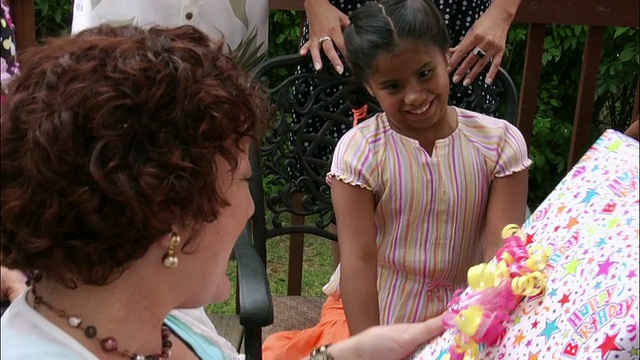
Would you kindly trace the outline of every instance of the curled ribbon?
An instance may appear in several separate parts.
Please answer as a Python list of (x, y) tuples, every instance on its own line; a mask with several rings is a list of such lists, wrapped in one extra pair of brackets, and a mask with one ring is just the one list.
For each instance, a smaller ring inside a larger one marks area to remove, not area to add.
[(511, 224), (505, 227), (501, 234), (506, 244), (499, 250), (494, 260), (471, 267), (468, 272), (469, 290), (462, 292), (456, 291), (443, 320), (445, 327), (457, 330), (454, 343), (449, 350), (448, 360), (474, 360), (480, 352), (479, 344), (494, 345), (506, 329), (506, 323), (510, 314), (524, 297), (537, 295), (544, 291), (546, 283), (546, 276), (543, 272), (549, 255), (543, 247), (533, 244), (527, 249), (526, 235), (519, 226)]

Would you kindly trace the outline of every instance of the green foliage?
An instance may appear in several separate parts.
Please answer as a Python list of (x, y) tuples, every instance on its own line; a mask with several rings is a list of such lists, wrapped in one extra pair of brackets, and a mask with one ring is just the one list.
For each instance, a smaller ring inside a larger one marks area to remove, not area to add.
[(71, 25), (73, 0), (35, 0), (34, 5), (35, 11), (36, 37), (40, 42), (45, 38), (58, 36), (69, 33)]
[[(572, 26), (548, 25), (544, 44), (543, 65), (541, 75), (530, 156), (534, 162), (530, 171), (530, 181), (529, 202), (535, 208), (551, 191), (563, 177), (567, 170), (567, 162), (572, 132), (572, 128), (582, 67), (584, 46), (588, 30), (586, 26)], [(640, 63), (638, 29), (634, 28), (606, 28), (594, 107), (592, 131), (590, 135), (590, 144), (607, 128), (622, 130), (630, 125), (634, 94), (637, 83)], [(527, 24), (513, 24), (509, 34), (505, 58), (502, 65), (512, 76), (518, 88), (521, 84), (528, 28)]]
[(297, 52), (298, 46), (298, 41), (300, 37), (300, 24), (301, 16), (300, 12), (279, 10), (271, 10), (269, 16), (269, 31), (270, 35), (269, 44), (269, 58), (273, 57), (290, 54)]

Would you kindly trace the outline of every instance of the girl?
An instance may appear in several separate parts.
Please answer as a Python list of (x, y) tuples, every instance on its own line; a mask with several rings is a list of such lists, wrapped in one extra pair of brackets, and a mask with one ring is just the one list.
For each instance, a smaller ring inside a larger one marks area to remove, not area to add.
[(517, 129), (505, 121), (457, 108), (448, 106), (449, 84), (447, 50), (449, 46), (444, 20), (432, 0), (384, 0), (377, 3), (367, 3), (355, 12), (344, 34), (347, 60), (354, 76), (378, 101), (384, 111), (353, 128), (338, 143), (328, 177), (336, 219), (342, 263), (325, 289), (328, 297), (319, 326), (290, 336), (284, 345), (278, 333), (264, 344), (267, 351), (276, 343), (284, 349), (270, 358), (295, 358), (296, 352), (318, 345), (312, 341), (332, 342), (347, 334), (354, 335), (374, 325), (423, 321), (443, 312), (455, 289), (465, 287), (467, 269), (475, 263), (492, 258), (502, 243), (500, 231), (506, 224), (524, 222), (529, 161), (524, 139)]

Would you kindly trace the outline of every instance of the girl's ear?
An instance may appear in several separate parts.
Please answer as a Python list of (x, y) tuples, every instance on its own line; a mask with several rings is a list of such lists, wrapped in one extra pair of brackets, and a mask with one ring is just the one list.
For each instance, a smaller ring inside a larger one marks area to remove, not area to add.
[(365, 84), (365, 87), (369, 93), (372, 97), (375, 97), (371, 88), (369, 85), (370, 84)]

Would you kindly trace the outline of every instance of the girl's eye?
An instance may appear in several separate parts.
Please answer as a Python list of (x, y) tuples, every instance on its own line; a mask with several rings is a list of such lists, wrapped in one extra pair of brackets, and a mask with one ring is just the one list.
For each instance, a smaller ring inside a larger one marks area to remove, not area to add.
[(431, 72), (428, 70), (424, 70), (422, 71), (418, 74), (419, 78), (424, 78), (428, 77), (428, 76)]
[(385, 90), (392, 91), (394, 91), (398, 89), (399, 88), (399, 84), (395, 83), (391, 83), (385, 87)]

